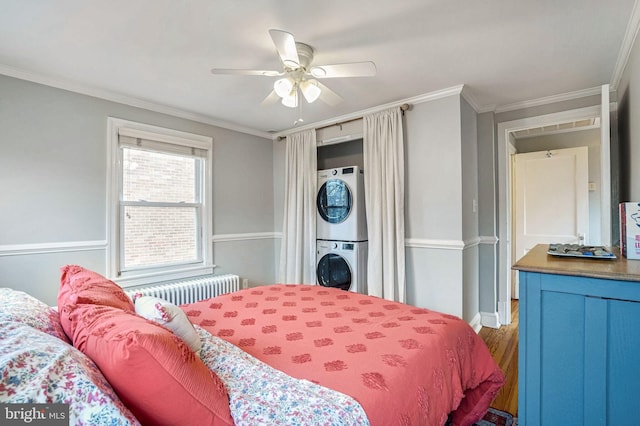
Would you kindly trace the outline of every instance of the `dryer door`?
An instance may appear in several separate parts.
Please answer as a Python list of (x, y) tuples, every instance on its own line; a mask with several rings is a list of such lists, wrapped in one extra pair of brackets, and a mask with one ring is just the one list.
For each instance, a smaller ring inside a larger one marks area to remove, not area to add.
[(340, 179), (330, 179), (323, 184), (320, 189), (317, 196), (317, 205), (318, 211), (322, 219), (332, 224), (337, 224), (345, 221), (351, 212), (353, 199), (351, 191), (346, 182)]
[(317, 271), (317, 278), (318, 284), (327, 287), (333, 287), (345, 290), (349, 290), (352, 284), (352, 271), (347, 261), (342, 256), (332, 253), (324, 255), (318, 262)]

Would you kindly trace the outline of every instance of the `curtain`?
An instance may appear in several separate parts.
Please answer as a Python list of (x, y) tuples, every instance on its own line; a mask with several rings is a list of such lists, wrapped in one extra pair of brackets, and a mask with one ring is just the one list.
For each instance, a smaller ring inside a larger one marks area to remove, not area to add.
[(279, 279), (281, 283), (302, 284), (315, 284), (316, 252), (316, 209), (315, 205), (317, 172), (317, 152), (315, 128), (287, 136), (286, 141), (284, 209), (283, 230), (281, 249)]
[(404, 159), (402, 114), (399, 107), (371, 114), (364, 117), (363, 141), (365, 198), (368, 232), (368, 265), (367, 272), (368, 294), (401, 302), (406, 302), (405, 287), (404, 181)]

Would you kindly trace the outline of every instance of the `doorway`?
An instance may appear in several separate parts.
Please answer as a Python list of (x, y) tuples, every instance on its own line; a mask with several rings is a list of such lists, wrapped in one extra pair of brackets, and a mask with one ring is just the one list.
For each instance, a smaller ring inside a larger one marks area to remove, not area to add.
[(499, 214), (498, 227), (498, 263), (497, 267), (498, 295), (498, 301), (497, 306), (499, 323), (506, 325), (511, 323), (511, 301), (512, 297), (511, 284), (512, 234), (511, 171), (509, 149), (515, 139), (516, 132), (533, 128), (543, 128), (588, 119), (600, 118), (600, 132), (601, 138), (600, 153), (601, 175), (598, 183), (601, 191), (600, 198), (600, 240), (596, 243), (604, 245), (610, 245), (611, 237), (611, 213), (609, 115), (609, 85), (603, 85), (601, 89), (601, 105), (506, 122), (498, 123), (498, 180), (498, 210)]
[[(595, 183), (588, 177), (599, 175), (599, 166), (589, 174), (589, 143), (595, 143), (593, 150), (598, 152), (600, 143), (598, 129), (594, 129), (596, 134), (594, 139), (593, 131), (578, 131), (536, 138), (535, 143), (529, 144), (537, 151), (528, 151), (517, 149), (517, 154), (512, 155), (512, 224), (513, 246), (511, 264), (516, 262), (537, 244), (563, 243), (584, 244), (592, 241), (589, 223), (593, 216), (599, 216), (599, 209), (589, 209), (589, 181), (594, 184), (593, 198), (596, 198)], [(512, 298), (519, 299), (519, 284), (518, 275), (512, 270), (511, 280), (512, 286)], [(567, 139), (575, 140), (576, 147), (556, 149), (559, 143)]]

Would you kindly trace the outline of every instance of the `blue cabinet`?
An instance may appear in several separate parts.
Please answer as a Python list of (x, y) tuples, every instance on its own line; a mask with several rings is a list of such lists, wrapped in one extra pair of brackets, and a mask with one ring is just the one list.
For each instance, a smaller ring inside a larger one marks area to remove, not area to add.
[(622, 260), (610, 261), (547, 258), (545, 246), (538, 246), (513, 267), (520, 270), (518, 410), (519, 425), (615, 425), (640, 424), (639, 412), (640, 406), (640, 281), (640, 275), (635, 275), (635, 269), (640, 270), (640, 262)]

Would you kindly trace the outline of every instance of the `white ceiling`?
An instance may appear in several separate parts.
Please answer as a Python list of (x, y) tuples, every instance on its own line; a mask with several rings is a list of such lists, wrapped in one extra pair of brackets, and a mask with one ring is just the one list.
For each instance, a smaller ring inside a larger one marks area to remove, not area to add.
[(233, 128), (248, 129), (257, 133), (290, 129), (299, 113), (278, 103), (261, 107), (261, 101), (270, 93), (275, 77), (211, 75), (210, 68), (282, 69), (268, 30), (274, 28), (292, 32), (297, 40), (311, 45), (316, 50), (315, 65), (373, 60), (377, 67), (377, 77), (328, 79), (322, 81), (345, 99), (333, 108), (319, 102), (303, 105), (302, 116), (306, 124), (319, 122), (464, 84), (476, 108), (490, 110), (535, 99), (589, 89), (614, 81), (624, 59), (624, 47), (636, 31), (634, 0), (321, 0), (103, 0), (0, 0), (0, 73), (38, 81), (86, 93), (179, 111)]

